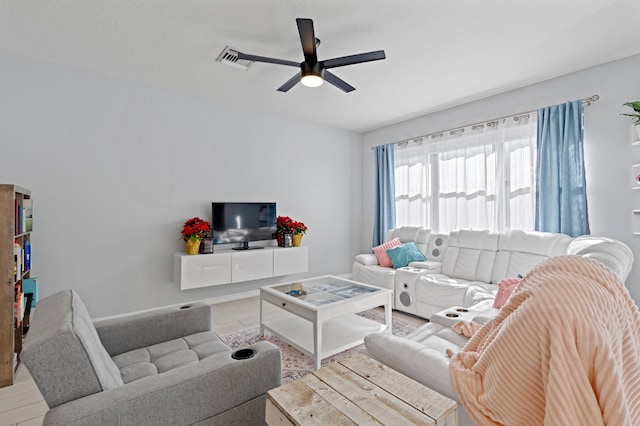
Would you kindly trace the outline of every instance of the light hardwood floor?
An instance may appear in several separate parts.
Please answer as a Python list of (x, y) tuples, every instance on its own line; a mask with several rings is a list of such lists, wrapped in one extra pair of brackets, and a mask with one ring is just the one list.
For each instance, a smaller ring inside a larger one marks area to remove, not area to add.
[[(26, 369), (20, 366), (18, 370), (15, 384), (11, 386), (0, 389), (0, 426), (28, 426), (41, 425), (44, 415), (48, 408), (36, 386)], [(219, 334), (223, 334), (259, 325), (259, 296), (227, 302), (212, 305), (213, 330)], [(393, 317), (399, 316), (418, 325), (424, 324), (425, 320), (393, 310)]]

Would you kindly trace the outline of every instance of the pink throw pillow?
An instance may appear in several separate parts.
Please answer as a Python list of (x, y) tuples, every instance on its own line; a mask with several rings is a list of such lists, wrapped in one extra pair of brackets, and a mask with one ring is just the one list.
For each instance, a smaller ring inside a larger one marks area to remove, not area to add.
[(393, 267), (393, 264), (386, 251), (388, 249), (399, 246), (401, 242), (399, 238), (395, 238), (378, 246), (377, 246), (372, 249), (377, 259), (380, 266), (387, 267)]
[(505, 304), (515, 288), (520, 282), (522, 278), (506, 278), (508, 279), (503, 279), (498, 282), (498, 290), (496, 296), (494, 300), (493, 308), (500, 309)]

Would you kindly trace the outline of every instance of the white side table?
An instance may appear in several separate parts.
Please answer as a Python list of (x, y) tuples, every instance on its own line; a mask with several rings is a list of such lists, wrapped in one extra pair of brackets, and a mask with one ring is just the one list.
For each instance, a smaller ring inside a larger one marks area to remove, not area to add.
[(420, 276), (429, 274), (430, 270), (408, 266), (406, 267), (398, 268), (396, 271), (394, 281), (394, 309), (416, 315), (417, 313), (416, 305), (415, 288), (416, 281)]

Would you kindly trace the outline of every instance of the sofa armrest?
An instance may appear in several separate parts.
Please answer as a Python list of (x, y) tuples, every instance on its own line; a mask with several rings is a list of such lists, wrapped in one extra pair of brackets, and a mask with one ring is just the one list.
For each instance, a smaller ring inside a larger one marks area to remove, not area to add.
[(423, 269), (431, 273), (437, 274), (441, 272), (442, 266), (442, 262), (432, 261), (427, 260), (425, 261), (416, 261), (409, 263), (408, 267), (409, 266), (416, 268)]
[[(114, 389), (93, 394), (61, 405), (49, 410), (45, 416), (44, 424), (86, 425), (123, 424), (194, 424), (226, 412), (262, 396), (269, 390), (281, 385), (281, 356), (278, 347), (269, 342), (264, 341), (248, 346), (257, 352), (253, 358), (242, 360), (234, 360), (229, 353), (213, 356), (194, 364), (132, 382)], [(258, 420), (254, 418), (236, 419), (235, 424), (255, 424)], [(240, 417), (245, 414), (239, 409), (235, 416)], [(264, 422), (264, 411), (259, 415)]]
[(355, 257), (355, 261), (360, 263), (364, 265), (377, 265), (379, 264), (377, 258), (374, 254), (360, 254)]
[(94, 324), (102, 345), (112, 357), (121, 353), (197, 333), (211, 330), (212, 323), (211, 316), (211, 306), (202, 302), (196, 302), (177, 307), (164, 308), (141, 313), (105, 320), (95, 321)]
[(365, 337), (365, 346), (368, 354), (379, 361), (393, 369), (454, 400), (460, 401), (453, 387), (449, 371), (449, 358), (444, 352), (428, 347), (422, 343), (405, 338), (384, 333), (375, 333)]

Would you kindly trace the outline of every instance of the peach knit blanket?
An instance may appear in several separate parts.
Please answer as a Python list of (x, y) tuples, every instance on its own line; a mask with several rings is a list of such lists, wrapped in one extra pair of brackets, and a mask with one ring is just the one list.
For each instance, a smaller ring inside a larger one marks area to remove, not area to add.
[(562, 256), (547, 260), (526, 275), (497, 316), (478, 330), (461, 351), (453, 356), (450, 363), (450, 373), (457, 394), (472, 419), (479, 425), (640, 425), (640, 314), (627, 289), (611, 271), (596, 261), (576, 256)]

